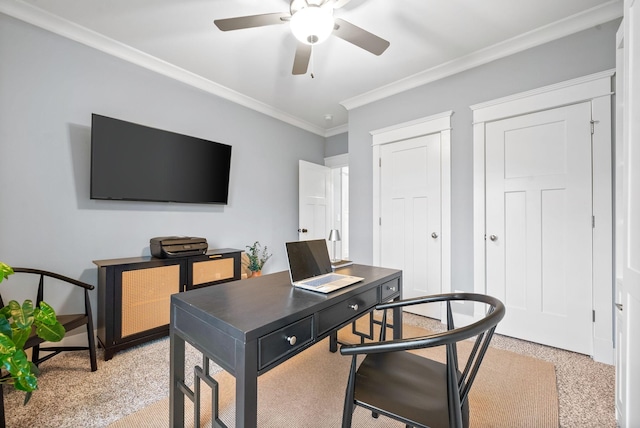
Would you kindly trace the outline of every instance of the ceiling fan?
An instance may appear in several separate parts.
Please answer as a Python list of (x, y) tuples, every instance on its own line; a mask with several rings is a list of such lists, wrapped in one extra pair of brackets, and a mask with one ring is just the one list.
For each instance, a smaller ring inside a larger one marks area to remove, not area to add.
[(295, 75), (306, 74), (311, 56), (312, 46), (323, 42), (332, 34), (376, 55), (382, 54), (389, 46), (389, 42), (359, 27), (339, 18), (333, 18), (333, 11), (342, 7), (351, 0), (291, 0), (289, 13), (272, 13), (213, 20), (215, 24), (221, 31), (228, 31), (279, 24), (290, 23), (292, 32), (298, 41), (294, 61), (292, 73)]

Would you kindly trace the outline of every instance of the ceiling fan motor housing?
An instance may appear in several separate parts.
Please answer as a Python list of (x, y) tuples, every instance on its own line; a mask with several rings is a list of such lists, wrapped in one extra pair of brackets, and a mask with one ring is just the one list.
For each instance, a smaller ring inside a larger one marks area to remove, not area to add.
[(316, 5), (310, 4), (294, 12), (290, 21), (291, 31), (298, 40), (306, 44), (312, 45), (321, 43), (327, 39), (331, 34), (334, 28), (333, 9), (330, 7), (323, 7)]

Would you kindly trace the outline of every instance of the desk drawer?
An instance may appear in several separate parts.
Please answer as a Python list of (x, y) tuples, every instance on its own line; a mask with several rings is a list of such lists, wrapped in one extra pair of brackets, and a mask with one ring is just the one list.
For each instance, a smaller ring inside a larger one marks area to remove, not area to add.
[(258, 367), (261, 369), (310, 342), (313, 336), (313, 329), (312, 316), (306, 318), (260, 338), (258, 343), (259, 355)]
[(397, 278), (393, 280), (385, 283), (381, 285), (381, 302), (384, 302), (399, 292), (399, 279)]
[(356, 296), (336, 304), (320, 312), (318, 319), (318, 335), (321, 335), (344, 322), (365, 312), (378, 303), (378, 291), (376, 287)]

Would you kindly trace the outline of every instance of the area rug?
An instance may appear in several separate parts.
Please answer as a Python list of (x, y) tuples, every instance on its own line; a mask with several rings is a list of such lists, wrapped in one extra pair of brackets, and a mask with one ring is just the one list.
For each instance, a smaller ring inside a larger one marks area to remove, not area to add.
[[(271, 428), (294, 427), (323, 428), (340, 426), (344, 394), (351, 358), (328, 352), (328, 341), (324, 340), (258, 378), (258, 426)], [(489, 348), (470, 394), (470, 409), (471, 427), (558, 427), (558, 400), (555, 371), (553, 364), (507, 351)], [(143, 428), (168, 427), (169, 400), (166, 398), (111, 424), (111, 428)], [(235, 426), (235, 405), (234, 401), (235, 379), (225, 371), (214, 376), (220, 384), (220, 418), (229, 427)], [(370, 412), (357, 407), (353, 421), (353, 427), (404, 427), (404, 425), (383, 417), (372, 419)], [(202, 405), (202, 426), (210, 427), (210, 397), (205, 393)], [(426, 335), (427, 331), (419, 327), (404, 325), (404, 335)], [(187, 399), (185, 426), (193, 426), (192, 407)], [(460, 355), (466, 355), (471, 347), (471, 343), (464, 342), (459, 348)], [(444, 353), (429, 351), (431, 358), (444, 359)], [(353, 339), (343, 330), (341, 340), (349, 341)]]

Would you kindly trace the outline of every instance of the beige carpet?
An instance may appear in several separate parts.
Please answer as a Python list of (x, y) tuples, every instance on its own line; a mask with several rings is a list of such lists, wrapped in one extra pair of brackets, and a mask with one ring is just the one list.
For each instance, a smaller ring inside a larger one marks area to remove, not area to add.
[[(260, 377), (258, 383), (258, 426), (263, 427), (339, 427), (341, 419), (344, 393), (349, 369), (350, 358), (328, 352), (328, 342), (325, 340)], [(558, 399), (555, 372), (553, 364), (507, 351), (495, 349), (489, 349), (470, 395), (471, 427), (558, 427)], [(110, 425), (113, 428), (137, 428), (168, 427), (168, 399), (163, 399)], [(225, 372), (214, 375), (220, 384), (220, 418), (230, 427), (234, 426), (234, 378)], [(385, 418), (373, 419), (368, 411), (358, 408), (354, 414), (354, 427), (403, 427), (404, 425)], [(427, 332), (419, 327), (405, 325), (405, 335), (420, 335)], [(185, 426), (194, 426), (190, 407), (186, 410), (188, 419)], [(210, 414), (204, 414), (202, 421), (204, 426), (210, 426)], [(209, 411), (208, 395), (202, 405), (203, 411)], [(460, 347), (461, 357), (470, 347), (470, 343)], [(341, 340), (347, 340), (343, 333)]]

